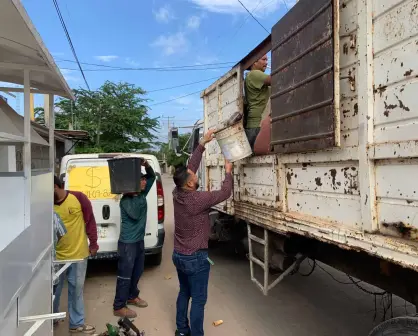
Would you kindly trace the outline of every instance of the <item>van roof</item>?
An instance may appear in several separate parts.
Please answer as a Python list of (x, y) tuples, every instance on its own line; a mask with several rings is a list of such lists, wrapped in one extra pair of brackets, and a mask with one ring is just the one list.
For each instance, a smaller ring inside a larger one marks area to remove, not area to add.
[(136, 157), (141, 157), (148, 160), (154, 160), (158, 161), (158, 159), (153, 155), (137, 153), (93, 153), (89, 154), (72, 154), (64, 156), (63, 159), (95, 159), (93, 158), (102, 159), (108, 159), (118, 155), (125, 155)]

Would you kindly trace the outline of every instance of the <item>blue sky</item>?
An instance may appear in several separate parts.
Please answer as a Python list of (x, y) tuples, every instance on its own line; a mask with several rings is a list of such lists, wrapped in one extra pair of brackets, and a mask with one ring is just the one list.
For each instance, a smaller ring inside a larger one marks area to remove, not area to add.
[[(103, 0), (58, 0), (59, 5), (79, 58), (81, 62), (124, 67), (164, 67), (238, 61), (267, 36), (266, 32), (250, 17), (237, 0), (121, 0), (117, 1)], [(60, 61), (74, 59), (58, 18), (52, 1), (22, 0), (24, 6), (49, 50), (56, 60), (71, 88), (86, 87), (78, 70), (67, 70), (78, 68), (75, 63)], [(199, 71), (158, 72), (154, 71), (86, 71), (86, 77), (91, 89), (99, 88), (106, 80), (130, 82), (150, 91), (185, 84), (220, 76), (227, 71), (230, 65), (213, 65), (214, 69)], [(176, 126), (192, 125), (196, 120), (202, 118), (203, 111), (199, 93), (172, 102), (151, 107), (150, 115), (154, 117), (160, 116), (172, 117)], [(294, 0), (241, 0), (252, 11), (268, 30), (287, 12), (284, 2), (290, 7)], [(202, 90), (211, 84), (215, 79), (204, 82), (170, 90), (152, 92), (147, 95), (150, 105)], [(167, 134), (167, 124), (163, 121), (161, 133), (162, 138)], [(94, 66), (83, 65), (83, 69), (101, 69)]]

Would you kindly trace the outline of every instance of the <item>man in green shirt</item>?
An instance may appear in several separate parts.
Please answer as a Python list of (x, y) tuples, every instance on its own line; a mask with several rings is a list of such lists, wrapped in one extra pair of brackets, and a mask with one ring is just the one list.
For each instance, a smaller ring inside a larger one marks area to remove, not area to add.
[(259, 60), (253, 64), (245, 79), (245, 83), (244, 87), (245, 91), (246, 107), (246, 119), (247, 119), (245, 127), (248, 140), (252, 149), (253, 149), (259, 131), (263, 113), (270, 97), (271, 76), (264, 73), (268, 64), (268, 58), (266, 54)]
[(121, 317), (134, 318), (138, 315), (133, 311), (126, 306), (131, 305), (143, 308), (148, 306), (147, 302), (141, 299), (139, 295), (138, 283), (144, 269), (145, 252), (144, 241), (147, 217), (147, 202), (146, 198), (156, 178), (153, 169), (146, 160), (143, 160), (146, 173), (141, 180), (141, 193), (124, 194), (120, 202), (121, 216), (121, 228), (118, 246), (119, 261), (118, 264), (118, 272), (114, 305), (114, 315)]

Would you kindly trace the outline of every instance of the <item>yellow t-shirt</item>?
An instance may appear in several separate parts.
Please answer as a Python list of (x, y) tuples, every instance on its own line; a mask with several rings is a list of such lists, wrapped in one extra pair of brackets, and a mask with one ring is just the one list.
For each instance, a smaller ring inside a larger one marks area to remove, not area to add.
[(89, 256), (89, 249), (88, 238), (90, 241), (90, 246), (95, 249), (98, 249), (97, 242), (97, 229), (90, 201), (88, 199), (83, 193), (68, 191), (65, 199), (58, 204), (54, 204), (54, 210), (61, 218), (67, 230), (67, 234), (61, 238), (56, 247), (56, 260), (65, 260), (84, 259)]

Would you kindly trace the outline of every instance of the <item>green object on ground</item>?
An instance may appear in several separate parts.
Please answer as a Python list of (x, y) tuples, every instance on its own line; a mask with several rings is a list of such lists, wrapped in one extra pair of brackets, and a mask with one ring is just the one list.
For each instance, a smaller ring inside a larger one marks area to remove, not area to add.
[(119, 334), (119, 328), (108, 323), (106, 324), (107, 328), (108, 336), (118, 336)]

